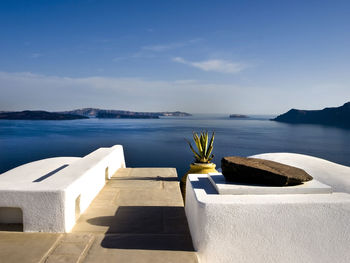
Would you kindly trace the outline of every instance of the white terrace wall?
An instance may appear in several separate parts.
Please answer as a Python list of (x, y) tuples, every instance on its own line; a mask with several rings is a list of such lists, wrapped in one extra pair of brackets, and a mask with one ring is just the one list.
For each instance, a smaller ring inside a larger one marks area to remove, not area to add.
[[(186, 193), (186, 204), (185, 209), (194, 245), (201, 263), (262, 262), (278, 262), (288, 263), (303, 262), (307, 263), (314, 262), (341, 262), (346, 263), (350, 262), (350, 194), (338, 192), (330, 194), (294, 194), (264, 195), (217, 195), (209, 180), (207, 175), (197, 175), (193, 174), (188, 176)], [(329, 176), (332, 176), (332, 172), (328, 171)], [(315, 178), (322, 179), (311, 173)], [(322, 166), (322, 170), (327, 168)], [(327, 184), (327, 180), (322, 181)]]
[[(64, 190), (65, 196), (65, 220), (66, 224), (65, 229), (65, 233), (71, 230), (75, 224), (76, 218), (87, 209), (92, 201), (104, 186), (107, 178), (108, 179), (120, 168), (125, 168), (125, 163), (122, 145), (117, 145), (110, 148), (101, 148), (91, 153), (78, 162), (71, 165), (70, 169), (63, 170), (61, 176), (69, 178), (69, 174), (76, 173), (76, 174), (81, 173), (81, 176), (72, 182), (67, 182), (67, 185)], [(106, 170), (108, 174), (106, 177)]]
[(82, 158), (74, 157), (60, 157), (41, 160), (18, 167), (0, 175), (0, 207), (7, 208), (11, 207), (21, 209), (23, 213), (23, 228), (25, 232), (69, 232), (73, 227), (78, 217), (89, 205), (105, 184), (106, 179), (110, 178), (119, 168), (125, 167), (125, 163), (122, 145), (117, 145), (110, 148), (101, 148)]

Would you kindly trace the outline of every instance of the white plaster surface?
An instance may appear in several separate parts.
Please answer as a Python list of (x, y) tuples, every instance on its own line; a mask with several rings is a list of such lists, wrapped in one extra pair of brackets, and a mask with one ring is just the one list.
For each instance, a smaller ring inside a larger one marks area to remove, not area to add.
[(332, 187), (334, 191), (341, 192), (345, 192), (350, 193), (350, 167), (345, 166), (338, 164), (319, 158), (311, 156), (301, 154), (289, 153), (267, 153), (251, 156), (249, 157), (264, 159), (274, 161), (293, 166), (303, 169), (316, 179), (321, 182), (326, 184)]
[[(13, 207), (22, 209), (23, 215), (23, 227), (25, 232), (69, 232), (74, 226), (76, 219), (76, 207), (80, 207), (78, 212), (82, 213), (88, 206), (105, 184), (105, 171), (108, 166), (108, 179), (120, 168), (125, 167), (125, 163), (122, 145), (116, 145), (109, 148), (101, 148), (82, 158), (76, 157), (60, 157), (41, 160), (20, 166), (0, 175), (0, 207)], [(64, 169), (55, 170), (60, 168)]]
[(219, 194), (234, 194), (236, 195), (253, 194), (257, 195), (262, 194), (315, 194), (330, 193), (332, 192), (332, 188), (314, 179), (310, 181), (304, 183), (300, 185), (279, 187), (274, 186), (251, 185), (229, 182), (227, 182), (222, 174), (218, 173), (214, 174), (208, 174), (208, 178), (218, 193)]
[[(186, 194), (186, 204), (185, 209), (192, 238), (200, 263), (206, 263), (275, 262), (292, 263), (297, 262), (308, 263), (312, 262), (323, 263), (334, 262), (341, 263), (350, 262), (350, 195), (346, 193), (335, 192), (330, 194), (290, 194), (238, 195), (219, 195), (209, 180), (208, 175), (190, 174), (187, 179)], [(323, 171), (323, 169), (332, 169), (338, 165), (327, 164), (321, 169), (316, 169), (317, 165), (313, 166), (318, 172), (329, 176), (317, 177), (310, 173), (318, 180), (324, 179), (324, 183), (336, 187), (339, 182), (332, 178), (332, 171)], [(308, 161), (314, 159), (306, 157)]]

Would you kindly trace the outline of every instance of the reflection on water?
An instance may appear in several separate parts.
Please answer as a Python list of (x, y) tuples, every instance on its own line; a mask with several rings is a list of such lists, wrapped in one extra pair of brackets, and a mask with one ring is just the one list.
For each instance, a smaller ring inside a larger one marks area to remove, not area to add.
[(199, 131), (203, 129), (216, 132), (214, 151), (215, 157), (213, 161), (220, 167), (220, 161), (223, 156), (235, 155), (244, 156), (269, 152), (291, 152), (307, 154), (350, 166), (350, 130), (314, 125), (293, 125), (269, 121), (267, 117), (256, 116), (252, 119), (247, 120), (231, 119), (223, 115), (199, 115), (185, 118), (131, 119), (102, 120), (98, 119), (63, 121), (14, 121), (0, 120), (0, 173), (22, 164), (44, 158), (59, 156), (83, 156), (100, 147), (107, 147), (117, 144), (122, 144), (124, 148), (127, 166), (132, 167), (176, 167), (179, 175), (182, 176), (188, 169), (189, 163), (193, 161), (191, 153), (184, 139), (191, 139), (192, 131)]

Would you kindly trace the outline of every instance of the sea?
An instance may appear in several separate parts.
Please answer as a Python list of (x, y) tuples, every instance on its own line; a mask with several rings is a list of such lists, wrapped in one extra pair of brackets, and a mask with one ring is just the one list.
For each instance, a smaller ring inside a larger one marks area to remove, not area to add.
[(215, 156), (213, 162), (220, 168), (221, 158), (227, 156), (248, 156), (261, 153), (280, 152), (300, 153), (322, 158), (343, 165), (350, 166), (350, 130), (319, 125), (293, 124), (279, 123), (269, 119), (275, 116), (253, 116), (248, 119), (230, 119), (227, 115), (217, 114), (205, 115), (197, 114), (189, 117), (162, 117), (158, 119), (92, 119), (57, 121), (0, 120), (0, 174), (10, 169), (26, 163), (46, 158), (61, 156), (84, 156), (101, 147), (108, 147), (118, 144), (123, 145), (127, 167), (176, 167), (179, 178), (189, 169), (190, 163), (194, 161), (193, 156), (185, 139), (192, 140), (192, 132), (198, 132), (202, 131), (215, 132), (214, 148), (213, 152)]

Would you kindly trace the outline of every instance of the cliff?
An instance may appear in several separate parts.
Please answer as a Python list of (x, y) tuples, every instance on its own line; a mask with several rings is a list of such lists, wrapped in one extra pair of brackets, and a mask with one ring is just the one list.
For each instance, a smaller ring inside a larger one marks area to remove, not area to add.
[(318, 124), (333, 126), (341, 127), (350, 128), (350, 102), (346, 102), (343, 106), (337, 107), (325, 108), (322, 110), (304, 110), (292, 109), (285, 113), (271, 120), (288, 123)]

